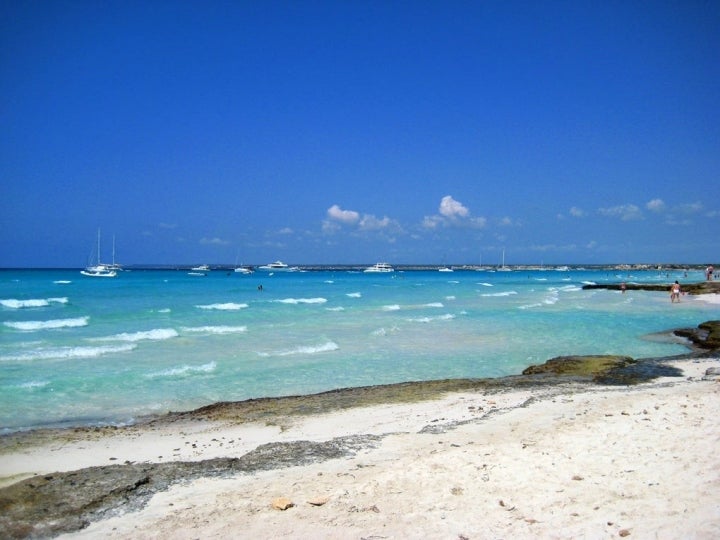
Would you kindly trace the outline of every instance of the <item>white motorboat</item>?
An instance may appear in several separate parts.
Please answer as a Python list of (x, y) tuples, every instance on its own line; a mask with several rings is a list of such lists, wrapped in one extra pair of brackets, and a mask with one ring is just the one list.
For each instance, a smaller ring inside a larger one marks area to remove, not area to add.
[(366, 273), (385, 273), (394, 272), (394, 268), (388, 263), (380, 262), (368, 267), (363, 271)]
[(453, 272), (453, 269), (449, 267), (442, 267), (437, 270), (440, 272)]
[(280, 261), (276, 261), (265, 265), (259, 266), (258, 270), (268, 271), (275, 272), (279, 272), (296, 271), (299, 269), (296, 267), (290, 267), (286, 264)]
[(195, 267), (192, 267), (191, 270), (193, 272), (206, 272), (210, 271), (210, 267), (206, 263)]
[(237, 273), (246, 275), (254, 273), (252, 272), (254, 271), (250, 268), (241, 266), (239, 267), (234, 268), (234, 272)]

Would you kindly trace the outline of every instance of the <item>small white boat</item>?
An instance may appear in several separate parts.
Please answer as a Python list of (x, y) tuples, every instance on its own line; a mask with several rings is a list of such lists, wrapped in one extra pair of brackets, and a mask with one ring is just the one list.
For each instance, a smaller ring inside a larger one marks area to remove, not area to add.
[(259, 266), (258, 270), (268, 271), (275, 272), (281, 272), (296, 271), (299, 269), (296, 267), (290, 267), (286, 264), (281, 261), (276, 261), (265, 265)]
[(502, 255), (502, 265), (496, 269), (497, 271), (502, 272), (510, 272), (513, 270), (512, 269), (506, 266), (505, 263), (505, 251), (503, 248)]
[(385, 273), (394, 272), (394, 268), (390, 264), (382, 262), (379, 262), (369, 267), (365, 268), (364, 273)]
[(193, 272), (206, 272), (210, 271), (210, 267), (206, 264), (204, 264), (191, 268), (192, 273)]
[(442, 267), (437, 270), (440, 272), (453, 272), (453, 269), (448, 267)]
[(235, 268), (233, 272), (246, 275), (254, 273), (252, 272), (254, 271), (250, 268), (241, 266)]
[(80, 271), (81, 274), (90, 277), (116, 277), (117, 271), (109, 265), (101, 263), (100, 252), (100, 239), (101, 235), (98, 228), (96, 253), (97, 259), (97, 264), (88, 266), (84, 269)]
[(86, 276), (93, 277), (116, 277), (117, 273), (116, 271), (103, 264), (98, 264), (100, 265), (90, 266), (80, 271), (81, 274)]

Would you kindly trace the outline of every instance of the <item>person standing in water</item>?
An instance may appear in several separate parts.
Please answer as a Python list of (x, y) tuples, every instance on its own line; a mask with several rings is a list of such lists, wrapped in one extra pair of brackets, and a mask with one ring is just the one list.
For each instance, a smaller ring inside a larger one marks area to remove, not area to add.
[(672, 284), (670, 291), (670, 295), (671, 303), (676, 301), (678, 302), (680, 301), (680, 297), (681, 289), (678, 281), (676, 280), (674, 284)]

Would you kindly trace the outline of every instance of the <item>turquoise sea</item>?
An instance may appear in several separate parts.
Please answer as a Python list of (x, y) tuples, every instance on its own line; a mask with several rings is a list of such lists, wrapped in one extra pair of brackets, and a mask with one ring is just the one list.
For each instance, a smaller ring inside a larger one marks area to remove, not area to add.
[(683, 345), (653, 338), (651, 334), (677, 327), (689, 327), (719, 317), (718, 306), (685, 295), (679, 304), (671, 304), (667, 293), (581, 289), (584, 283), (702, 281), (702, 272), (648, 270), (517, 270), (513, 272), (412, 270), (373, 275), (341, 268), (311, 271), (239, 274), (218, 269), (198, 277), (181, 270), (137, 270), (120, 272), (116, 278), (89, 278), (74, 270), (0, 270), (0, 433), (43, 426), (68, 426), (128, 423), (143, 415), (186, 410), (221, 401), (314, 393), (331, 389), (409, 381), (470, 377), (497, 377), (520, 373), (526, 366), (567, 354), (623, 354), (638, 358), (686, 353)]

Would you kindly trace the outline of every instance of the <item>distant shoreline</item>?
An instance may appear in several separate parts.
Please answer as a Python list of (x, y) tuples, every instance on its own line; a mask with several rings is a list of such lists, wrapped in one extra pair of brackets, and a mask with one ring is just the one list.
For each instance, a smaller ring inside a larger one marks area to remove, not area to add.
[[(605, 264), (558, 264), (548, 265), (526, 264), (507, 264), (506, 268), (516, 271), (579, 271), (586, 270), (593, 271), (602, 270), (623, 272), (628, 271), (704, 271), (708, 264), (663, 263), (657, 264), (640, 263), (636, 264), (622, 264), (609, 263)], [(492, 271), (500, 266), (468, 263), (464, 264), (442, 264), (418, 263), (416, 264), (393, 264), (394, 269), (402, 271), (427, 271), (447, 267), (457, 271)], [(331, 264), (319, 264), (311, 263), (299, 264), (293, 263), (292, 266), (297, 267), (302, 271), (361, 271), (375, 263)], [(123, 265), (123, 269), (131, 271), (186, 271), (197, 265), (193, 263), (180, 263), (176, 264), (137, 264)], [(84, 267), (2, 267), (0, 271), (80, 271)], [(222, 271), (231, 271), (239, 265), (225, 263), (209, 264), (211, 270)], [(266, 263), (243, 264), (242, 267), (255, 268)], [(720, 263), (712, 263), (716, 267), (720, 267)]]

